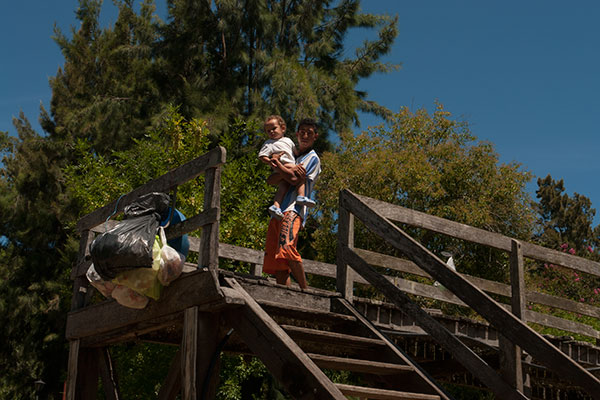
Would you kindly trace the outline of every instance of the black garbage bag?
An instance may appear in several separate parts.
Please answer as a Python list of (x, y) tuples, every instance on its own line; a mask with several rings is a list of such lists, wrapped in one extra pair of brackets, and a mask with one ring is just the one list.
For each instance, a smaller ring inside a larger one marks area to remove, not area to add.
[(164, 214), (168, 211), (170, 203), (170, 196), (164, 193), (154, 192), (141, 196), (134, 202), (124, 208), (124, 214), (126, 218), (136, 217), (144, 215), (150, 215), (157, 213), (162, 216)]
[(143, 267), (151, 267), (153, 262), (152, 251), (160, 219), (160, 213), (167, 209), (169, 204), (169, 196), (163, 193), (152, 193), (141, 197), (135, 202), (125, 207), (125, 219), (110, 230), (100, 235), (91, 243), (90, 250), (92, 261), (98, 274), (105, 280), (113, 280), (118, 273), (126, 270)]

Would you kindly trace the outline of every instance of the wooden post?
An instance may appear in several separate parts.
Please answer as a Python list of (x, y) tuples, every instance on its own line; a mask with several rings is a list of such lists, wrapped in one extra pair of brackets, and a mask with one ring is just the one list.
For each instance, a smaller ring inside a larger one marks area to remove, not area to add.
[(262, 272), (263, 266), (262, 264), (252, 264), (250, 268), (250, 274), (256, 276), (262, 276)]
[[(524, 387), (529, 385), (529, 376), (527, 375), (524, 380), (522, 365), (522, 352), (521, 348), (510, 341), (500, 334), (499, 337), (500, 362), (501, 373), (504, 378), (519, 391), (524, 393)], [(525, 294), (524, 265), (523, 256), (520, 242), (514, 239), (511, 244), (510, 263), (511, 291), (511, 305), (512, 313), (518, 318), (522, 320), (525, 312), (525, 307), (526, 299)]]
[[(92, 293), (89, 293), (89, 283), (84, 273), (82, 276), (71, 276), (74, 281), (71, 309), (72, 311), (83, 307), (89, 302)], [(79, 265), (83, 264), (90, 255), (89, 247), (94, 238), (94, 233), (89, 230), (84, 230), (81, 234), (79, 250), (77, 259), (74, 270), (79, 270)]]
[[(89, 381), (95, 376), (97, 386), (98, 368), (97, 353), (95, 358), (87, 352), (80, 348), (80, 344), (79, 340), (72, 340), (69, 344), (68, 373), (67, 378), (66, 400), (73, 400), (86, 397), (82, 390), (88, 390), (87, 386), (93, 384)], [(88, 302), (90, 298), (89, 283), (85, 275), (74, 277), (71, 310), (75, 310), (84, 307)], [(80, 244), (77, 261), (75, 267), (76, 270), (80, 264), (84, 262), (89, 254), (89, 246), (95, 235), (89, 230), (85, 230), (81, 232)], [(95, 366), (84, 365), (91, 361)], [(87, 359), (84, 362), (83, 358)]]
[(219, 323), (219, 314), (200, 313), (197, 306), (185, 309), (184, 318), (184, 330), (181, 350), (182, 354), (182, 400), (213, 399), (216, 394), (220, 355), (215, 355), (218, 345)]
[(69, 348), (68, 369), (67, 373), (66, 396), (66, 400), (75, 400), (77, 374), (79, 350), (80, 340), (71, 340), (69, 343)]
[(216, 222), (207, 225), (203, 227), (200, 242), (198, 266), (200, 268), (208, 267), (216, 276), (218, 265), (219, 224), (220, 216), (220, 199), (221, 177), (221, 166), (206, 169), (205, 178), (204, 211), (208, 210), (215, 207), (217, 210)]
[(345, 299), (352, 303), (353, 297), (353, 270), (347, 265), (342, 256), (345, 247), (354, 248), (354, 216), (340, 204), (338, 214), (338, 243), (336, 261), (337, 266), (336, 275), (336, 285), (337, 291), (341, 293)]
[(80, 340), (71, 340), (70, 344), (66, 393), (65, 400), (93, 400), (97, 398), (99, 367), (99, 352), (94, 348), (80, 348)]

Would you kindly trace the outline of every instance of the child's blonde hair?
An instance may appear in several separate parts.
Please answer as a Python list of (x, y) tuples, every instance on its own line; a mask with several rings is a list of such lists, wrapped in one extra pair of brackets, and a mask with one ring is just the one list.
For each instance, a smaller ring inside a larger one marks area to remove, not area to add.
[(264, 130), (266, 125), (268, 122), (269, 121), (273, 119), (277, 120), (278, 123), (284, 132), (286, 129), (286, 124), (283, 118), (279, 115), (269, 115), (264, 121), (263, 126), (263, 130)]

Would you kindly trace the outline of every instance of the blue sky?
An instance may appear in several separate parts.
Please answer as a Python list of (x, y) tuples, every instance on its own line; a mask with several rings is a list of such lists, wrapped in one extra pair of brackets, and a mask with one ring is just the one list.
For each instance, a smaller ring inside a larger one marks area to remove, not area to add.
[[(518, 161), (538, 178), (552, 174), (554, 179), (564, 179), (568, 194), (576, 192), (591, 198), (594, 207), (600, 207), (600, 188), (595, 184), (600, 168), (597, 156), (600, 145), (600, 134), (596, 118), (600, 110), (600, 3), (588, 0), (575, 2), (531, 0), (526, 1), (424, 0), (403, 1), (389, 0), (362, 0), (363, 11), (398, 15), (400, 32), (393, 49), (385, 61), (402, 64), (400, 71), (373, 77), (361, 83), (360, 88), (368, 91), (370, 98), (394, 110), (406, 105), (413, 110), (424, 107), (432, 110), (437, 99), (457, 118), (468, 121), (476, 138), (493, 142), (502, 162)], [(0, 63), (0, 130), (15, 133), (11, 120), (22, 109), (36, 129), (41, 132), (37, 122), (40, 102), (49, 108), (50, 92), (48, 80), (63, 62), (59, 49), (51, 39), (54, 22), (66, 33), (75, 22), (76, 0), (21, 0), (4, 3), (0, 19), (1, 52), (4, 58)], [(116, 16), (111, 0), (105, 0), (102, 16), (103, 25), (110, 24)], [(363, 118), (363, 127), (378, 123), (374, 118)], [(528, 189), (532, 192), (536, 189), (535, 179)], [(363, 34), (359, 32), (349, 38), (355, 40)], [(156, 0), (164, 11), (163, 0)]]

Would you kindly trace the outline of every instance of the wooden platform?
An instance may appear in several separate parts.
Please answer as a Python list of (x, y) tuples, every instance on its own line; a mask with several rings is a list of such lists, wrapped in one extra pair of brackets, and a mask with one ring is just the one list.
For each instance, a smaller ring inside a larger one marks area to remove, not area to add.
[[(159, 400), (214, 398), (218, 382), (218, 362), (221, 351), (257, 356), (294, 399), (343, 399), (350, 395), (366, 399), (451, 399), (442, 385), (448, 383), (485, 388), (501, 399), (600, 399), (600, 349), (592, 343), (575, 341), (570, 337), (544, 337), (527, 325), (533, 323), (600, 340), (600, 333), (593, 326), (526, 309), (527, 302), (600, 319), (600, 308), (530, 290), (525, 285), (524, 256), (599, 276), (600, 264), (496, 234), (343, 191), (340, 196), (337, 260), (335, 265), (305, 259), (305, 272), (334, 280), (336, 290), (288, 288), (262, 276), (263, 252), (219, 243), (221, 165), (225, 162), (225, 149), (216, 149), (138, 188), (118, 200), (83, 217), (78, 224), (81, 236), (79, 257), (72, 273), (74, 284), (72, 310), (68, 315), (66, 333), (70, 348), (66, 399), (96, 399), (99, 378), (108, 400), (120, 398), (109, 349), (112, 344), (133, 341), (147, 341), (180, 346), (158, 395)], [(139, 195), (155, 191), (169, 192), (205, 173), (203, 212), (165, 230), (168, 238), (200, 230), (200, 238), (190, 237), (190, 251), (198, 254), (198, 266), (166, 287), (159, 301), (151, 301), (144, 310), (127, 309), (110, 300), (91, 304), (93, 290), (84, 276), (90, 262), (89, 245), (110, 213), (119, 212)], [(507, 252), (510, 260), (511, 284), (491, 281), (451, 271), (443, 261), (404, 232), (393, 221)], [(407, 258), (394, 257), (354, 247), (354, 217)], [(476, 320), (448, 315), (437, 309), (422, 309), (414, 298), (422, 298), (471, 308), (481, 317)], [(328, 370), (343, 370), (356, 378), (360, 385), (335, 384), (323, 373)], [(355, 297), (355, 285), (369, 285), (382, 294), (386, 302)], [(250, 264), (251, 275), (219, 269), (220, 259)], [(508, 305), (494, 300), (490, 295), (508, 298)], [(444, 290), (426, 282), (440, 281)], [(385, 272), (394, 271), (396, 276), (385, 276)]]

